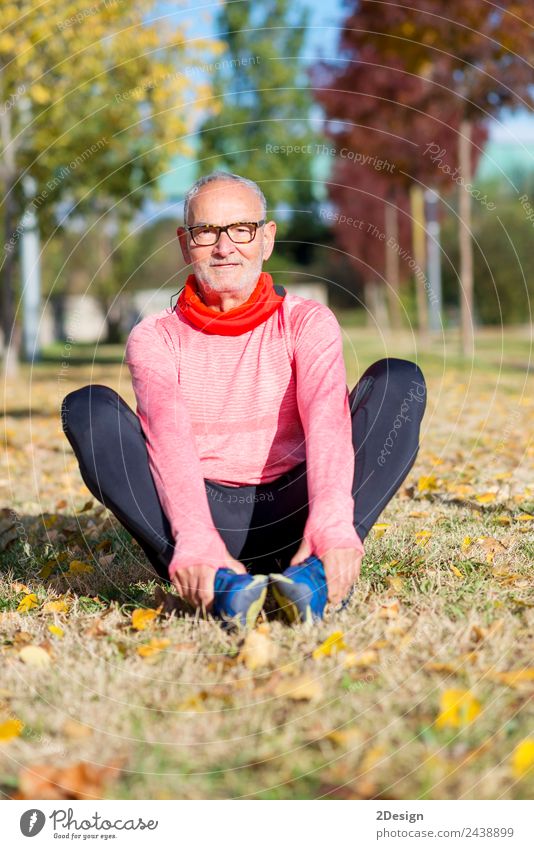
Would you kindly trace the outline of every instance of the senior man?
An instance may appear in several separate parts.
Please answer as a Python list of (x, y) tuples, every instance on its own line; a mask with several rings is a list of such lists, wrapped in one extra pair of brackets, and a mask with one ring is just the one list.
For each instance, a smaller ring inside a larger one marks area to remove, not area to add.
[(340, 327), (329, 307), (288, 292), (261, 269), (273, 250), (277, 223), (267, 219), (266, 199), (258, 185), (238, 175), (218, 171), (197, 181), (184, 198), (184, 225), (177, 230), (182, 253), (191, 270), (175, 306), (143, 319), (130, 333), (125, 351), (137, 404), (137, 416), (111, 388), (92, 384), (67, 395), (62, 405), (62, 425), (79, 461), (82, 477), (93, 494), (110, 509), (142, 547), (159, 576), (171, 580), (183, 598), (223, 618), (234, 617), (250, 626), (264, 603), (268, 581), (289, 621), (321, 618), (327, 601), (342, 602), (358, 579), (366, 535), (414, 463), (426, 398), (424, 377), (415, 363), (391, 357), (371, 364), (350, 393), (346, 383)]

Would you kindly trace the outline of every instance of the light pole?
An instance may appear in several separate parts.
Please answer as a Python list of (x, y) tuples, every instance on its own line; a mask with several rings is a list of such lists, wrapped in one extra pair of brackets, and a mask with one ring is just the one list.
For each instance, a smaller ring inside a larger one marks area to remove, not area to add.
[(439, 331), (442, 327), (442, 291), (440, 245), (440, 227), (438, 213), (439, 196), (433, 189), (425, 189), (425, 196), (427, 211), (427, 269), (429, 316), (429, 326), (432, 331)]
[(38, 360), (40, 356), (39, 337), (39, 325), (41, 317), (40, 247), (38, 221), (34, 206), (31, 201), (35, 196), (37, 185), (33, 177), (26, 175), (22, 179), (24, 194), (27, 202), (27, 206), (22, 220), (23, 225), (20, 249), (22, 288), (23, 322), (23, 350), (24, 358), (28, 361)]

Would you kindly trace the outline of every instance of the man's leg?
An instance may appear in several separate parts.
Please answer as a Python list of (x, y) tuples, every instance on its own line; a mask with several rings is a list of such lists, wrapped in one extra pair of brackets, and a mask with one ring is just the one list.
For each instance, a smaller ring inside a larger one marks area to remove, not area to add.
[[(384, 508), (398, 490), (413, 465), (418, 452), (420, 427), (426, 404), (426, 385), (421, 371), (415, 363), (395, 358), (386, 358), (373, 363), (364, 373), (349, 396), (352, 421), (353, 447), (355, 451), (355, 472), (352, 490), (355, 505), (354, 516), (355, 527), (362, 542)], [(299, 547), (308, 513), (308, 499), (305, 461), (269, 485), (256, 487), (256, 496), (262, 491), (264, 499), (256, 504), (244, 554), (255, 558), (252, 568), (269, 572), (269, 561), (279, 557), (281, 570), (286, 569)]]
[(140, 545), (160, 577), (168, 579), (167, 565), (172, 557), (173, 543), (169, 524), (160, 504), (149, 468), (147, 451), (140, 423), (134, 412), (115, 391), (105, 386), (97, 384), (86, 386), (67, 395), (62, 404), (61, 417), (63, 429), (79, 462), (82, 479), (93, 495), (110, 510)]
[(420, 368), (414, 362), (393, 358), (385, 358), (374, 363), (366, 370), (350, 394), (349, 398), (352, 420), (353, 444), (355, 451), (355, 471), (353, 487), (355, 527), (360, 538), (364, 539), (384, 508), (398, 490), (415, 462), (419, 447), (420, 427), (426, 405), (426, 384)]
[[(82, 478), (93, 495), (110, 510), (138, 543), (159, 575), (168, 580), (168, 565), (173, 555), (174, 547), (170, 526), (161, 506), (150, 470), (144, 436), (139, 420), (134, 412), (116, 392), (108, 387), (96, 384), (84, 387), (67, 395), (63, 402), (61, 414), (63, 428), (78, 460)], [(238, 560), (246, 540), (254, 506), (254, 486), (228, 487), (206, 480), (206, 491), (213, 520), (231, 555)]]

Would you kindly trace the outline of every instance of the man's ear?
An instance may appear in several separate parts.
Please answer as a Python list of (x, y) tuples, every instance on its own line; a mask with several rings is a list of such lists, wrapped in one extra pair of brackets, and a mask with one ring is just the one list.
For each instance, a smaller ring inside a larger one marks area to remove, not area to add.
[(264, 244), (263, 261), (267, 261), (271, 255), (274, 247), (275, 236), (277, 227), (276, 222), (270, 219), (264, 226), (263, 230), (264, 230), (263, 234)]
[(177, 234), (180, 244), (181, 251), (184, 259), (187, 264), (191, 264), (191, 258), (187, 242), (187, 230), (182, 226), (177, 227)]

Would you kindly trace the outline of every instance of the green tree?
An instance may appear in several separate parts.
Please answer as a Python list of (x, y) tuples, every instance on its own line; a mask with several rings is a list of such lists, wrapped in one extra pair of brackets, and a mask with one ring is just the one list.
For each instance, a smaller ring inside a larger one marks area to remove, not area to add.
[(214, 115), (206, 120), (200, 129), (199, 170), (202, 175), (220, 168), (254, 179), (262, 188), (271, 206), (282, 206), (288, 209), (288, 220), (303, 216), (309, 221), (311, 208), (314, 202), (311, 170), (317, 137), (310, 127), (310, 112), (312, 104), (307, 73), (300, 59), (307, 20), (307, 10), (297, 7), (288, 0), (267, 0), (261, 4), (245, 3), (224, 3), (218, 17), (219, 37), (226, 48), (213, 69)]
[[(149, 20), (154, 0), (110, 0), (89, 6), (85, 0), (36, 4), (31, 0), (18, 0), (0, 5), (0, 183), (2, 190), (2, 229), (0, 311), (5, 350), (4, 368), (13, 372), (19, 355), (15, 319), (17, 308), (17, 258), (26, 205), (31, 204), (37, 215), (44, 241), (57, 228), (59, 216), (87, 215), (87, 228), (110, 215), (123, 221), (143, 202), (172, 155), (189, 150), (181, 140), (197, 113), (194, 104), (207, 96), (210, 88), (193, 74), (185, 74), (180, 70), (208, 47), (217, 47), (212, 41), (195, 41), (192, 52), (183, 31)], [(37, 188), (30, 198), (24, 196), (22, 176), (31, 175)]]

